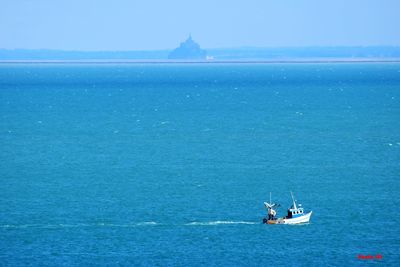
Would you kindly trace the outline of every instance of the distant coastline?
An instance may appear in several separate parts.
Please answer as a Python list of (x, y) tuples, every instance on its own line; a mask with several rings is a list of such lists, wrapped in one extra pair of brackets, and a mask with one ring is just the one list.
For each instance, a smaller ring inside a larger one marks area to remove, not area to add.
[(351, 58), (341, 58), (339, 59), (299, 59), (277, 60), (0, 60), (0, 64), (72, 64), (142, 64), (313, 64), (336, 63), (400, 63), (400, 58), (387, 59), (387, 58), (382, 59), (378, 58), (374, 59), (361, 58), (357, 59)]
[[(356, 62), (396, 61), (400, 60), (400, 47), (394, 46), (376, 46), (364, 47), (360, 46), (348, 47), (292, 47), (270, 48), (245, 47), (237, 48), (224, 48), (199, 50), (193, 49), (193, 45), (186, 49), (192, 54), (202, 54), (196, 58), (192, 56), (171, 58), (171, 50), (126, 51), (69, 51), (42, 49), (38, 50), (20, 49), (11, 50), (7, 49), (0, 49), (0, 62), (72, 62), (76, 63), (80, 62), (101, 63), (99, 62), (138, 63), (185, 63), (189, 62), (204, 63), (244, 63), (249, 62), (253, 63), (258, 62), (272, 63), (277, 62)], [(207, 57), (203, 54), (206, 50)]]

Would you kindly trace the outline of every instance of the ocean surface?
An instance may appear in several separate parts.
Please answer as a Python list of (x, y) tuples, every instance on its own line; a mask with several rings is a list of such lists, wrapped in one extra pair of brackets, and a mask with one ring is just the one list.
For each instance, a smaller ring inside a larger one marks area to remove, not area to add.
[[(400, 260), (400, 64), (353, 63), (349, 64), (67, 64), (0, 64), (0, 266), (269, 266), (355, 266), (378, 263), (383, 266), (396, 266)], [(262, 218), (267, 214), (263, 204), (272, 192), (272, 200), (281, 204), (277, 214), (283, 216), (291, 203), (290, 190), (305, 208), (313, 211), (310, 224), (301, 225), (262, 225)], [(382, 260), (359, 260), (359, 255), (382, 255)]]

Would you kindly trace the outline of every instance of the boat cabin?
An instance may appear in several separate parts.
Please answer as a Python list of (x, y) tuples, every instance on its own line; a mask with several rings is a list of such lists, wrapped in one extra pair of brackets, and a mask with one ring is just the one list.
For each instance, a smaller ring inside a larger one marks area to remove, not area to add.
[(293, 208), (293, 207), (288, 209), (288, 213), (287, 218), (294, 218), (299, 217), (303, 215), (304, 215), (304, 209), (302, 208)]

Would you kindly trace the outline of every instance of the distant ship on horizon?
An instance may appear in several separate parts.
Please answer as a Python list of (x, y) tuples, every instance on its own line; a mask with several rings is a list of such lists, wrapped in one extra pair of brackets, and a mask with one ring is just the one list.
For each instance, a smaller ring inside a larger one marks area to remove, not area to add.
[(207, 52), (199, 47), (201, 46), (193, 40), (191, 35), (189, 35), (189, 37), (185, 40), (187, 41), (182, 42), (179, 47), (170, 52), (169, 56), (168, 54), (168, 59), (199, 59), (203, 60), (207, 59)]

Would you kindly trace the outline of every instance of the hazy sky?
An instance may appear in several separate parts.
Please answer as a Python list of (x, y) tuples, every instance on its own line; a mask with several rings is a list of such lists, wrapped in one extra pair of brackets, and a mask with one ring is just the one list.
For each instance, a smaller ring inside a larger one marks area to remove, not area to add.
[(75, 50), (145, 50), (174, 48), (191, 33), (194, 39), (204, 48), (251, 46), (263, 47), (294, 46), (381, 45), (400, 45), (400, 0), (198, 0), (145, 0), (139, 1), (129, 0), (0, 0), (0, 48), (27, 48), (34, 49), (41, 48)]

